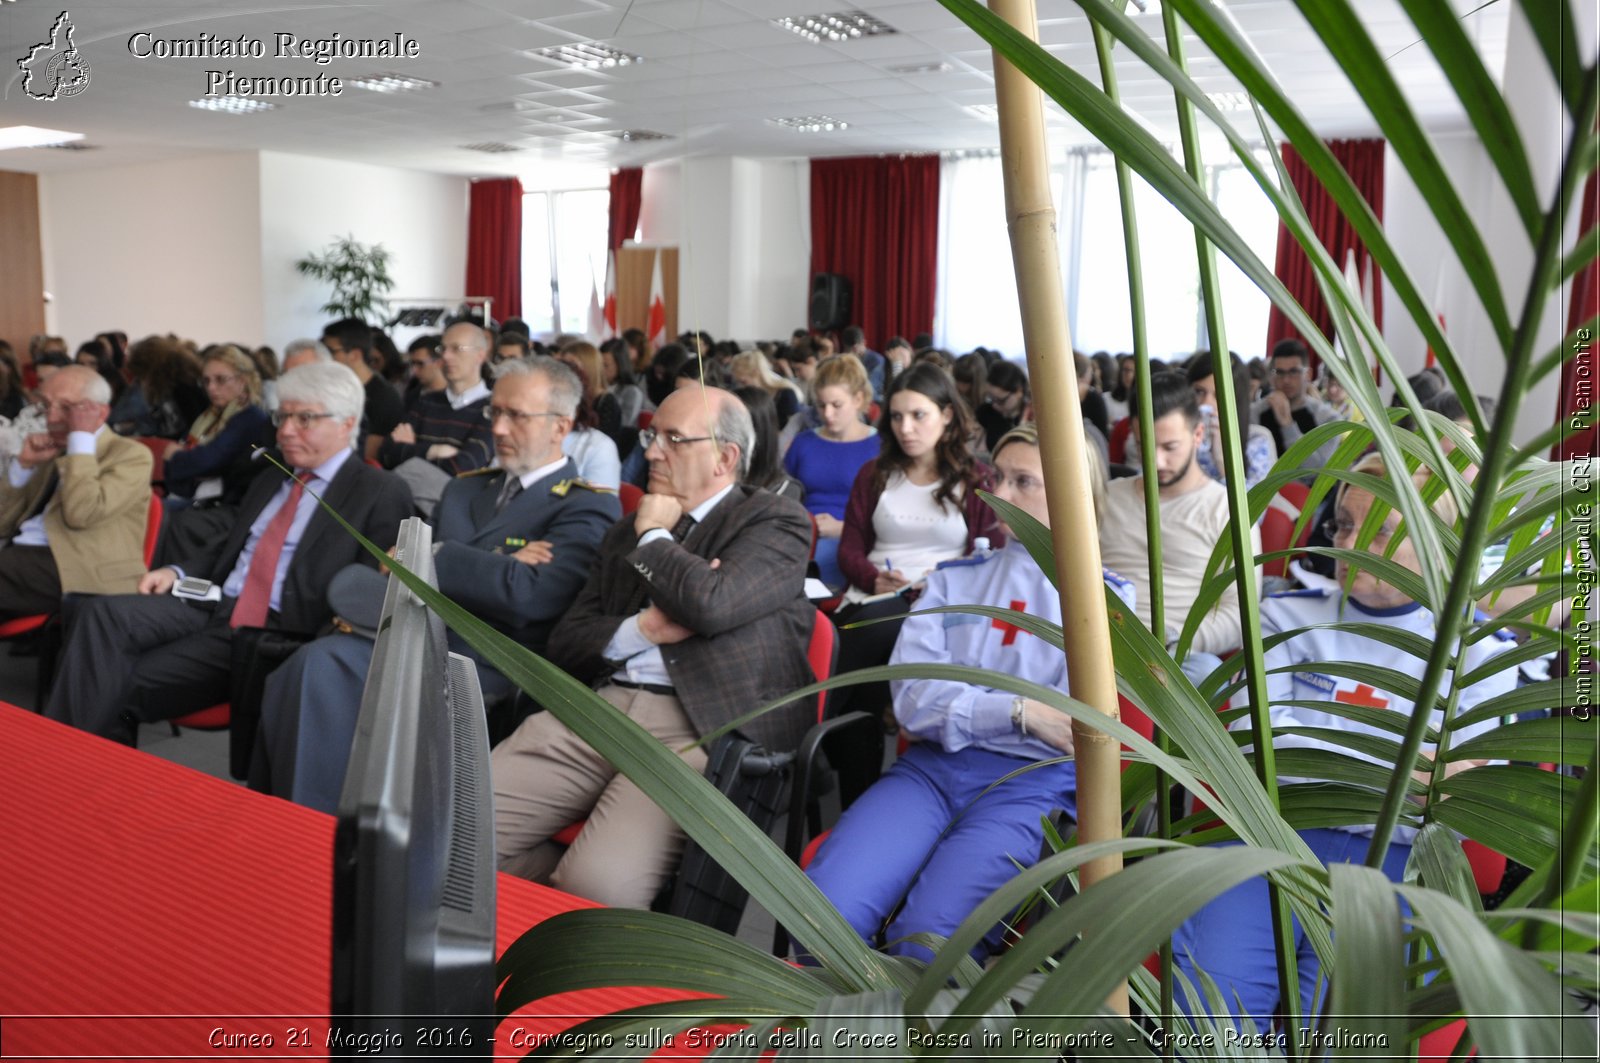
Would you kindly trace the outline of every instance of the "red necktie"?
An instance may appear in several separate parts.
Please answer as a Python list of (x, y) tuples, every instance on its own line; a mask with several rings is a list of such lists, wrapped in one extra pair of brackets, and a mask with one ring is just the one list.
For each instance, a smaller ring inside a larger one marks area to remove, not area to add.
[(265, 626), (269, 609), (272, 587), (282, 551), (304, 490), (303, 473), (297, 472), (286, 500), (265, 528), (253, 554), (243, 587), (236, 602), (230, 621), (231, 628)]

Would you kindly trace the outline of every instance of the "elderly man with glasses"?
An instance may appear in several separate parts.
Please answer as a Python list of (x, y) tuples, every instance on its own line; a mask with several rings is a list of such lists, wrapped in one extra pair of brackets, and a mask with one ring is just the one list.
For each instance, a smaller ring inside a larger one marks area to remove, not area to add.
[(111, 398), (109, 385), (96, 371), (79, 365), (58, 369), (41, 386), (37, 408), (46, 420), (46, 432), (29, 436), (0, 481), (0, 607), (0, 620), (56, 611), (63, 593), (110, 594), (131, 591), (144, 570), (143, 544), (150, 497), (151, 454), (145, 447), (112, 433), (106, 426)]
[[(435, 567), (440, 591), (507, 635), (542, 654), (553, 627), (581, 589), (605, 533), (621, 514), (617, 496), (579, 479), (574, 463), (561, 450), (581, 397), (578, 377), (566, 366), (548, 357), (502, 363), (486, 414), (493, 433), (497, 466), (451, 480), (435, 511)], [(387, 581), (372, 569), (357, 566), (338, 575), (329, 593), (345, 630), (302, 647), (268, 680), (250, 780), (252, 786), (331, 813), (336, 810), (372, 654), (371, 630), (377, 624)], [(490, 699), (512, 692), (512, 684), (451, 632), (450, 649), (475, 659), (483, 692)]]
[(280, 409), (272, 415), (282, 464), (293, 470), (293, 478), (272, 465), (253, 480), (230, 531), (184, 561), (145, 573), (137, 582), (137, 594), (84, 599), (67, 609), (67, 638), (58, 677), (45, 710), (48, 716), (103, 736), (129, 741), (138, 722), (180, 717), (230, 699), (231, 643), (237, 627), (266, 627), (307, 638), (331, 621), (326, 588), (336, 572), (365, 558), (365, 551), (317, 502), (322, 499), (369, 539), (386, 547), (394, 543), (400, 523), (412, 510), (409, 492), (398, 478), (366, 465), (353, 451), (365, 396), (356, 375), (342, 365), (317, 362), (290, 371), (279, 380)]
[[(755, 436), (748, 410), (732, 393), (696, 385), (678, 389), (662, 403), (640, 441), (650, 465), (649, 488), (635, 514), (611, 527), (584, 587), (551, 636), (546, 656), (679, 754), (694, 770), (704, 770), (708, 751), (690, 744), (741, 715), (813, 681), (805, 653), (815, 611), (802, 594), (810, 543), (810, 517), (799, 503), (741, 483)], [(683, 832), (643, 792), (548, 712), (532, 715), (494, 751), (492, 766), (497, 851), (502, 869), (614, 906), (646, 908), (676, 864), (683, 845)], [(744, 725), (744, 735), (772, 749), (794, 749), (807, 723), (804, 704), (795, 701)], [(587, 824), (564, 854), (549, 840), (569, 824), (586, 817)]]

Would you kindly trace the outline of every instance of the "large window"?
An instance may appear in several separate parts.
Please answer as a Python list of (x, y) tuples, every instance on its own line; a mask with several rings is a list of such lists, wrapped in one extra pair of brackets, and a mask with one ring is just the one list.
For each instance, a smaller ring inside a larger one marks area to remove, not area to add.
[(588, 330), (591, 295), (605, 283), (605, 251), (608, 234), (609, 193), (605, 188), (525, 194), (523, 216), (522, 272), (523, 284), (523, 316), (534, 334), (565, 332), (583, 334)]

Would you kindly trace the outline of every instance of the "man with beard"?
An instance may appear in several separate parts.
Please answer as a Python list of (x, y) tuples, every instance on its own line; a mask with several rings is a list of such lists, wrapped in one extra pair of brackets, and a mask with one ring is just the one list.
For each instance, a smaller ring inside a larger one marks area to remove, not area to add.
[[(1152, 379), (1152, 414), (1160, 515), (1165, 631), (1155, 633), (1169, 644), (1176, 640), (1204, 583), (1213, 549), (1225, 536), (1229, 518), (1226, 490), (1207, 475), (1195, 457), (1204, 433), (1197, 398), (1182, 373), (1160, 373)], [(1135, 584), (1138, 616), (1146, 625), (1150, 625), (1150, 591), (1144, 485), (1141, 477), (1115, 479), (1107, 485), (1105, 510), (1100, 526), (1101, 563)], [(1191, 649), (1202, 653), (1221, 655), (1240, 646), (1239, 611), (1236, 591), (1231, 587), (1200, 622)], [(1135, 393), (1130, 401), (1130, 416), (1135, 427), (1129, 456), (1138, 452), (1139, 397)], [(1259, 529), (1252, 529), (1252, 551), (1260, 552)]]

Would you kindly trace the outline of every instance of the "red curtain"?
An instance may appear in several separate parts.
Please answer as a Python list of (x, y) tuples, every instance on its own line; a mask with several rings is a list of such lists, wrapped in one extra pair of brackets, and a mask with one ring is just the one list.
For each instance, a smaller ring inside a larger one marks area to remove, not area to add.
[[(1567, 330), (1570, 341), (1578, 345), (1577, 354), (1563, 366), (1558, 401), (1557, 417), (1561, 420), (1578, 420), (1583, 429), (1552, 448), (1553, 461), (1596, 455), (1597, 425), (1595, 416), (1596, 388), (1596, 339), (1591, 328), (1575, 337), (1570, 335), (1591, 321), (1600, 311), (1600, 264), (1592, 262), (1576, 275), (1572, 284)], [(1580, 237), (1594, 229), (1600, 217), (1600, 185), (1596, 185), (1599, 174), (1591, 172), (1584, 189), (1580, 220)]]
[(471, 184), (466, 287), (468, 295), (493, 297), (492, 315), (500, 321), (521, 315), (521, 274), (523, 189), (518, 179), (477, 180)]
[[(1281, 156), (1315, 233), (1327, 249), (1337, 268), (1343, 270), (1347, 251), (1354, 249), (1356, 268), (1364, 278), (1371, 256), (1334, 200), (1291, 145), (1281, 144)], [(1326, 336), (1333, 337), (1332, 320), (1311, 264), (1290, 231), (1280, 221), (1274, 272)], [(1384, 215), (1383, 185), (1385, 143), (1382, 139), (1330, 140), (1328, 146), (1381, 223)], [(1276, 306), (1271, 307), (1264, 354), (1269, 354), (1276, 343), (1285, 338), (1303, 338)], [(1382, 330), (1383, 316), (1381, 277), (1375, 261), (1371, 268), (1375, 325)]]
[(838, 273), (851, 281), (853, 292), (852, 321), (864, 330), (868, 346), (879, 350), (891, 335), (911, 336), (932, 331), (936, 283), (940, 164), (937, 155), (814, 159), (810, 163), (811, 181), (812, 273)]
[(624, 241), (633, 237), (638, 228), (642, 206), (642, 183), (643, 167), (617, 170), (610, 175), (609, 190), (609, 249), (613, 251), (619, 249)]

